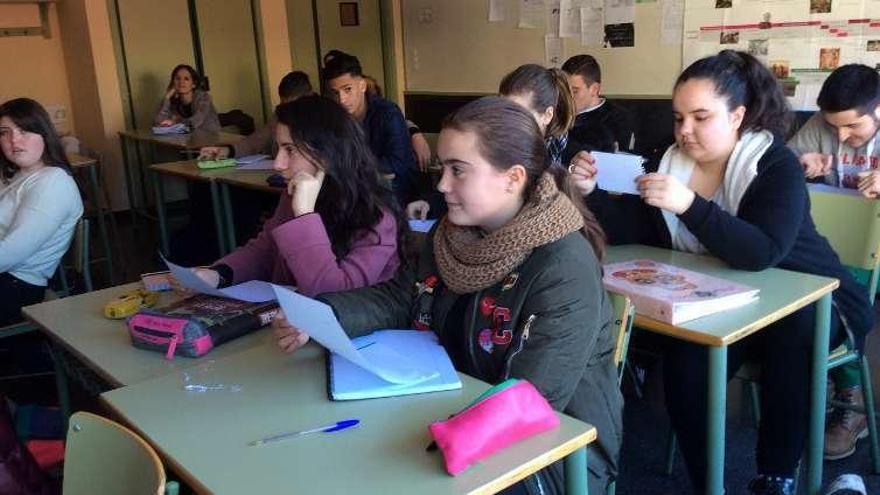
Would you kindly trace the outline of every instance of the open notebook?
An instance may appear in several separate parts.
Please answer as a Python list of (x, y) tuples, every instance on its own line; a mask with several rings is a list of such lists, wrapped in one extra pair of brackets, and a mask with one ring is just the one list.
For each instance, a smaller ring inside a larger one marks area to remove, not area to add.
[(351, 400), (414, 394), (458, 389), (463, 386), (444, 348), (439, 344), (436, 334), (428, 331), (408, 330), (380, 330), (368, 335), (352, 339), (354, 346), (365, 353), (379, 343), (438, 372), (432, 378), (409, 385), (393, 384), (362, 368), (337, 354), (330, 353), (328, 357), (328, 389), (331, 400)]
[(293, 292), (285, 288), (273, 285), (273, 289), (288, 321), (294, 326), (309, 334), (312, 339), (330, 351), (328, 380), (331, 398), (337, 400), (371, 398), (404, 395), (461, 388), (461, 383), (444, 348), (438, 344), (433, 333), (410, 330), (385, 330), (361, 337), (353, 341), (345, 334), (331, 307), (324, 303)]

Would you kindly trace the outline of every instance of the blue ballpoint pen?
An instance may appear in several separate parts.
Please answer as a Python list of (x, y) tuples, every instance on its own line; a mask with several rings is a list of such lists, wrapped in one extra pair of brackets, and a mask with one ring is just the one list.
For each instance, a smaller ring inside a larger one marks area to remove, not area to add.
[(302, 436), (314, 433), (328, 433), (335, 432), (355, 427), (361, 422), (357, 419), (345, 419), (332, 424), (326, 425), (311, 429), (284, 433), (274, 435), (250, 442), (249, 446), (258, 446), (283, 440)]

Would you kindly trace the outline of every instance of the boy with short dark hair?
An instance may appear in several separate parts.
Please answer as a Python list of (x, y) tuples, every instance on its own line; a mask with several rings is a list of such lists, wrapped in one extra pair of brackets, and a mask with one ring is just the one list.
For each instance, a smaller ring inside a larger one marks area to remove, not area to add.
[[(849, 64), (836, 69), (824, 82), (817, 99), (819, 109), (787, 144), (798, 156), (808, 180), (823, 182), (831, 186), (858, 189), (865, 197), (874, 198), (880, 196), (880, 112), (880, 74), (875, 70), (862, 64)], [(847, 409), (835, 408), (830, 414), (826, 425), (824, 451), (826, 460), (834, 460), (848, 457), (855, 451), (857, 440), (868, 435), (866, 416)], [(834, 369), (830, 374), (835, 386), (835, 400), (853, 405), (865, 405), (858, 363), (851, 363)]]
[(633, 127), (628, 112), (624, 109), (606, 100), (601, 94), (601, 69), (595, 58), (589, 55), (582, 54), (571, 57), (563, 64), (562, 69), (568, 76), (569, 85), (575, 102), (577, 113), (573, 127), (568, 133), (569, 143), (568, 149), (576, 152), (581, 150), (613, 152), (620, 150), (631, 150), (633, 146)]
[(832, 186), (857, 189), (867, 197), (875, 198), (880, 196), (880, 108), (880, 75), (876, 70), (862, 64), (849, 64), (836, 69), (826, 80), (817, 99), (819, 109), (788, 143), (789, 147), (798, 154), (807, 178), (821, 180)]
[(353, 117), (361, 123), (367, 136), (369, 145), (379, 163), (380, 171), (386, 174), (393, 174), (392, 187), (399, 204), (404, 205), (414, 196), (415, 176), (417, 169), (407, 124), (401, 111), (394, 103), (367, 92), (367, 82), (364, 78), (359, 60), (351, 55), (339, 52), (327, 62), (323, 72), (325, 83), (331, 94)]

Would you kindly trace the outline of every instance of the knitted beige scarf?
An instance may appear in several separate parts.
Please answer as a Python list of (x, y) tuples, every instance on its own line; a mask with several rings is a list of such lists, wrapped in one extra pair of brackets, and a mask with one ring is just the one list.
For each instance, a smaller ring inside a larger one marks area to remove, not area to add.
[(553, 242), (584, 227), (583, 217), (567, 197), (558, 190), (552, 177), (545, 173), (540, 179), (532, 196), (513, 219), (502, 227), (486, 235), (479, 228), (453, 225), (446, 216), (441, 222), (434, 237), (435, 258), (441, 279), (455, 293), (464, 294), (487, 288), (499, 282), (525, 260), (534, 248)]

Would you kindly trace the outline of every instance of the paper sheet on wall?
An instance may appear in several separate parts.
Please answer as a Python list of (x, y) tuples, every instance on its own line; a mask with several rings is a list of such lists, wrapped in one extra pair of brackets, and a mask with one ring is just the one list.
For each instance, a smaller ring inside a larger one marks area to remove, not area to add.
[(548, 67), (555, 67), (557, 68), (561, 66), (563, 62), (563, 47), (562, 38), (548, 34), (544, 37), (545, 43), (545, 65)]
[(506, 18), (505, 0), (489, 0), (488, 22), (497, 22), (504, 21)]
[(684, 10), (684, 0), (662, 0), (661, 6), (662, 10), (661, 25), (661, 43), (667, 45), (676, 45), (682, 42)]
[(621, 24), (634, 22), (635, 18), (635, 0), (605, 0), (604, 19), (606, 24)]
[(560, 5), (560, 14), (559, 37), (575, 37), (579, 35), (581, 31), (580, 10), (584, 5), (584, 0), (561, 0)]
[(601, 46), (604, 38), (604, 29), (603, 10), (601, 6), (590, 5), (580, 9), (581, 39), (581, 44), (591, 46)]
[(546, 28), (546, 13), (544, 0), (519, 0), (519, 19), (518, 28)]
[(557, 37), (559, 36), (560, 24), (560, 4), (561, 0), (547, 0), (546, 20), (545, 33)]
[(389, 382), (409, 385), (422, 382), (436, 376), (438, 372), (423, 367), (392, 348), (379, 343), (359, 350), (355, 348), (351, 340), (344, 332), (331, 307), (324, 303), (301, 295), (282, 287), (273, 285), (274, 292), (287, 320), (294, 326), (303, 331), (325, 348)]

